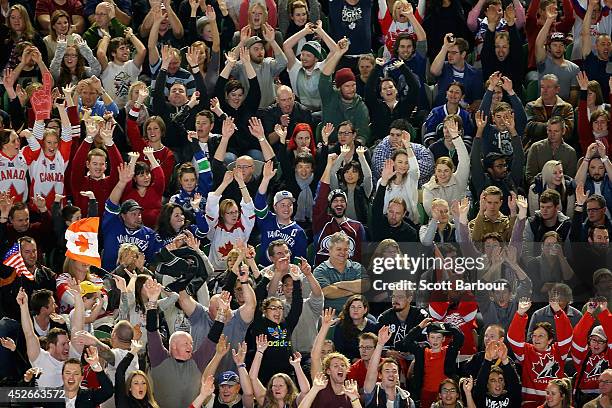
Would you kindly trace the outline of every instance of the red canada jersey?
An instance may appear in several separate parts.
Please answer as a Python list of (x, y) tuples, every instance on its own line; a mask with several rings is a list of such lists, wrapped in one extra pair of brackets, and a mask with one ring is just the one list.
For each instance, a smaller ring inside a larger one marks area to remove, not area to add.
[(577, 370), (576, 378), (580, 378), (580, 384), (576, 387), (585, 393), (594, 394), (599, 394), (599, 377), (605, 369), (612, 367), (612, 312), (605, 310), (598, 314), (598, 319), (603, 328), (608, 340), (607, 348), (601, 353), (597, 354), (592, 354), (589, 350), (588, 338), (595, 321), (595, 319), (591, 313), (586, 312), (574, 329), (571, 351), (571, 355)]
[(535, 408), (545, 402), (546, 388), (551, 379), (565, 377), (564, 364), (570, 348), (572, 339), (572, 326), (566, 314), (562, 310), (554, 314), (556, 341), (544, 351), (537, 350), (534, 345), (525, 341), (528, 318), (526, 314), (522, 316), (516, 313), (509, 327), (507, 338), (522, 368), (521, 374), (523, 407)]

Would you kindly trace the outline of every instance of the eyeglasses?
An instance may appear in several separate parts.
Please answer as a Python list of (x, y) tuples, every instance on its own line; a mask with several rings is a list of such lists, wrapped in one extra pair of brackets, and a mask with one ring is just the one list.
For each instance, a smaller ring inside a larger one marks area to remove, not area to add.
[(457, 393), (457, 389), (455, 388), (447, 389), (449, 388), (442, 388), (441, 391), (442, 394), (452, 394)]
[(606, 340), (599, 339), (598, 337), (592, 336), (589, 339), (589, 341), (597, 344), (606, 344)]
[(599, 380), (599, 383), (602, 384), (606, 385), (610, 385), (612, 384), (612, 380)]
[(340, 131), (339, 130), (338, 135), (343, 136), (348, 136), (353, 134), (355, 132), (351, 131)]
[(372, 346), (358, 346), (359, 350), (364, 350), (369, 351), (374, 349), (376, 347)]
[(603, 209), (603, 207), (599, 207), (597, 208), (587, 208), (587, 212), (595, 212), (599, 210)]
[(284, 308), (281, 306), (270, 306), (266, 308), (266, 310), (270, 310), (274, 311), (281, 310)]

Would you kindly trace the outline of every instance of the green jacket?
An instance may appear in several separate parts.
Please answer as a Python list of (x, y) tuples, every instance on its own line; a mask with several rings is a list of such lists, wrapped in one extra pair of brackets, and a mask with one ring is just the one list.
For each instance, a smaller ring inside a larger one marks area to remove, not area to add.
[[(96, 22), (83, 34), (83, 39), (87, 42), (88, 46), (94, 51), (94, 56), (98, 45), (98, 43), (102, 37), (99, 34), (99, 27)], [(126, 26), (121, 23), (115, 18), (110, 21), (109, 32), (111, 38), (119, 37), (123, 37)]]
[(356, 95), (350, 104), (345, 104), (342, 100), (339, 90), (333, 87), (331, 76), (321, 74), (320, 77), (318, 87), (322, 102), (322, 123), (332, 123), (335, 127), (334, 132), (330, 137), (330, 141), (337, 141), (337, 135), (338, 125), (344, 121), (350, 121), (354, 126), (357, 131), (357, 137), (361, 137), (367, 146), (371, 146), (369, 122), (370, 124), (369, 112), (361, 96)]

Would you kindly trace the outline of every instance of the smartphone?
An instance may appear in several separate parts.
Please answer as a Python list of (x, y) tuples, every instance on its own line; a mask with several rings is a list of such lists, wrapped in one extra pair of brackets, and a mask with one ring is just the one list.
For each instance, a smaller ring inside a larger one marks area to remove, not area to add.
[(293, 265), (301, 266), (302, 260), (302, 258), (300, 257), (295, 257), (292, 261), (291, 263), (295, 264)]

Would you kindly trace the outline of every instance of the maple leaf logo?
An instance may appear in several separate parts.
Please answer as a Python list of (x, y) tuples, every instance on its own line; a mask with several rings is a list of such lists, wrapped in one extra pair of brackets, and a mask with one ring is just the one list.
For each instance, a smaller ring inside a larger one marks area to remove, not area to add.
[(538, 362), (534, 362), (532, 365), (532, 370), (536, 375), (536, 379), (541, 379), (558, 378), (558, 373), (560, 368), (558, 363), (554, 360), (553, 356), (549, 352), (547, 354), (540, 356)]
[(228, 241), (224, 246), (218, 248), (218, 252), (224, 257), (227, 257), (229, 253), (233, 248), (233, 246), (232, 242)]
[(76, 239), (75, 243), (79, 249), (80, 252), (86, 252), (89, 248), (90, 244), (87, 238), (83, 235), (79, 235), (77, 241)]
[(592, 367), (592, 369), (586, 372), (587, 378), (598, 378), (609, 366), (609, 362), (605, 358), (601, 358), (598, 354), (590, 357), (587, 363), (586, 367)]

